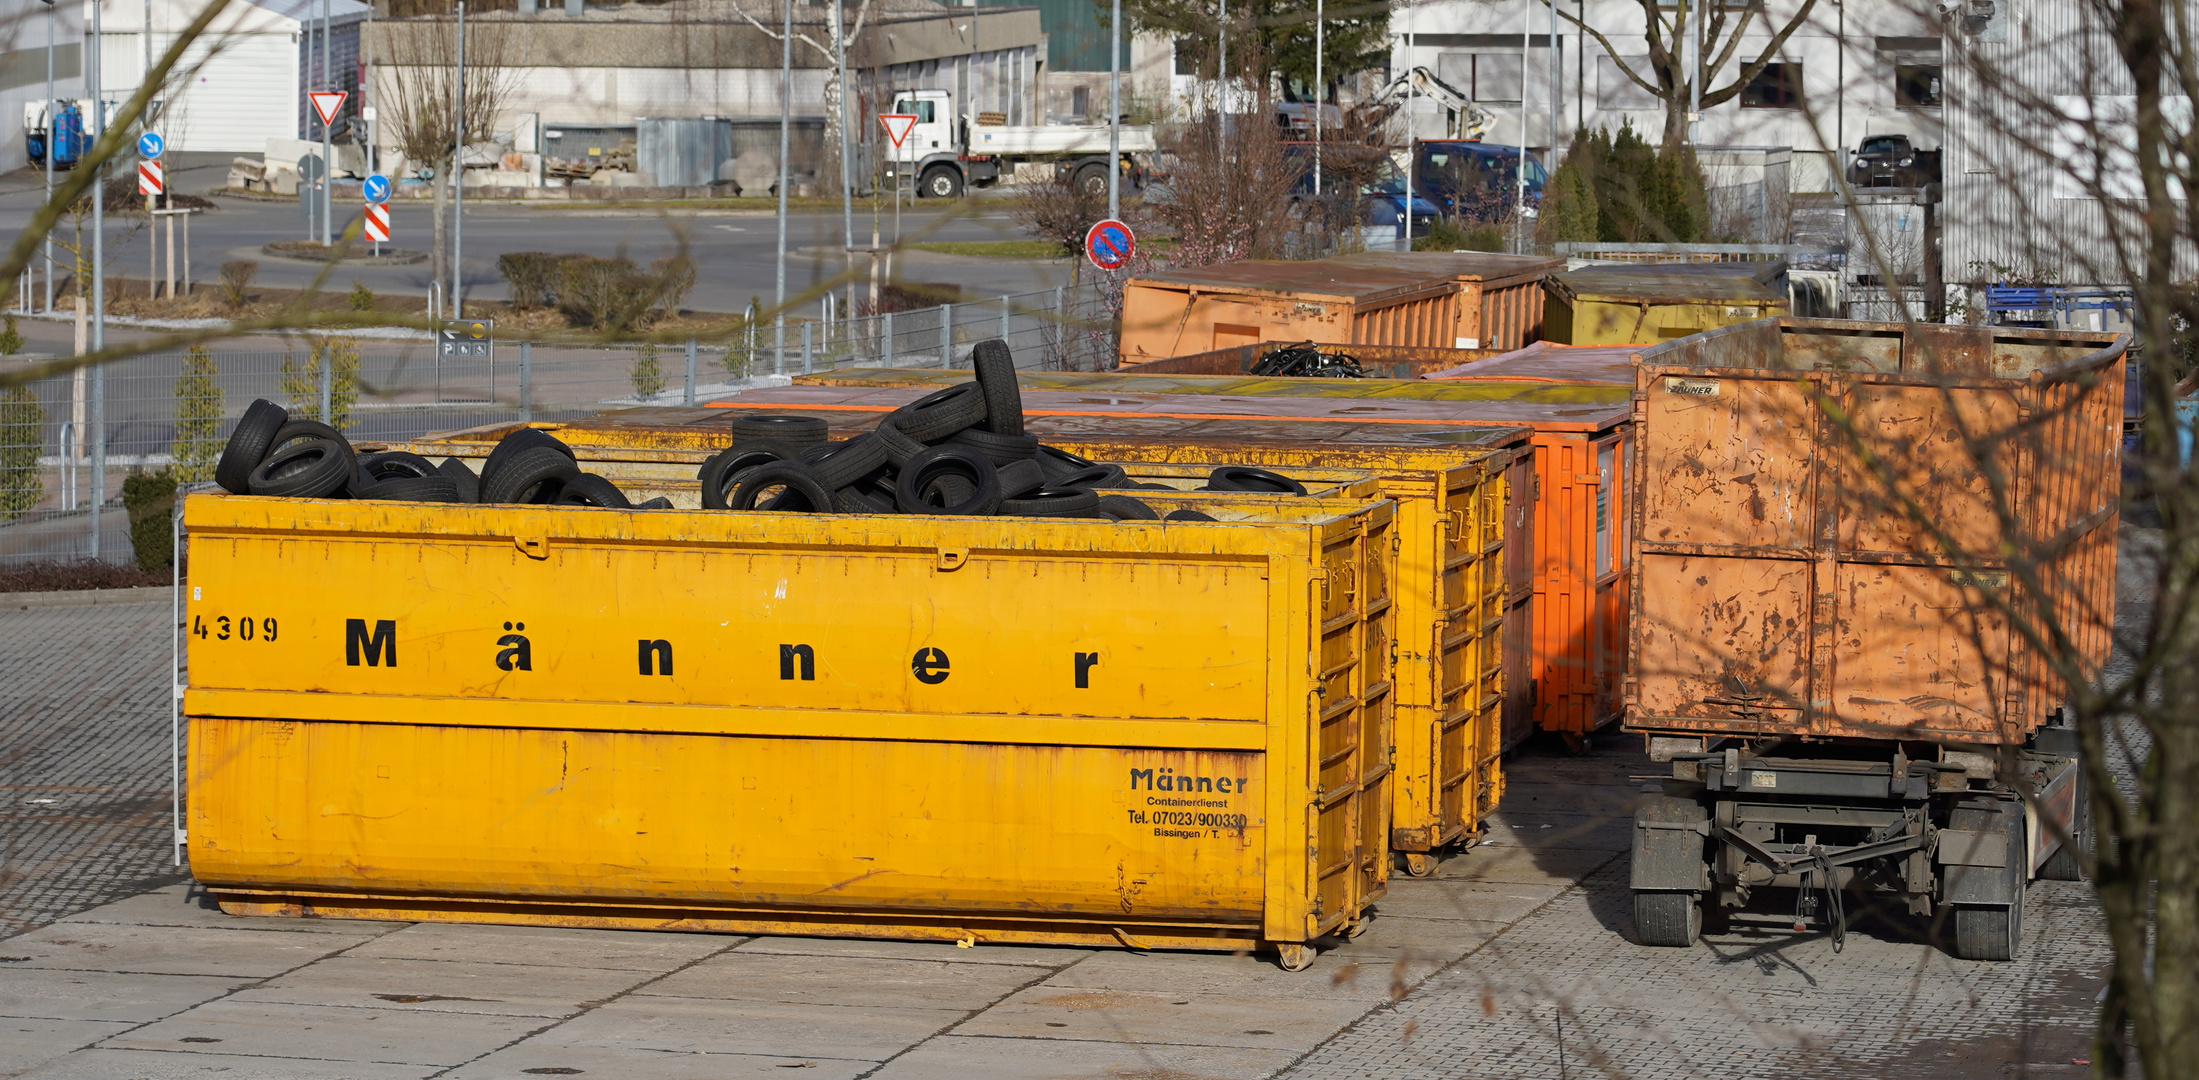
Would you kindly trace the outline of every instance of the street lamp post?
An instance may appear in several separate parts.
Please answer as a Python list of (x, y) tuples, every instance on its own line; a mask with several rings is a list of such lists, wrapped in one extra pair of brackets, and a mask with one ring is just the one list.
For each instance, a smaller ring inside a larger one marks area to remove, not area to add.
[(779, 140), (777, 198), (777, 242), (775, 272), (774, 329), (774, 371), (783, 360), (784, 340), (784, 317), (781, 311), (785, 303), (786, 291), (789, 192), (790, 172), (788, 157), (790, 151), (792, 10), (795, 0), (780, 0), (783, 15), (782, 36), (782, 103)]
[(1316, 0), (1316, 36), (1314, 102), (1314, 157), (1313, 190), (1317, 198), (1322, 192), (1322, 181), (1323, 115), (1325, 108), (1325, 98), (1323, 53), (1325, 46), (1325, 13), (1323, 0)]
[(465, 52), (464, 0), (456, 0), (456, 72), (454, 126), (454, 154), (450, 179), (453, 190), (451, 257), (449, 299), (449, 318), (462, 318), (462, 214), (464, 158), (467, 139), (464, 78)]
[(1119, 194), (1120, 164), (1120, 36), (1121, 0), (1113, 0), (1111, 10), (1110, 33), (1110, 78), (1108, 216), (1113, 220), (1120, 220)]
[[(91, 459), (89, 472), (90, 526), (87, 548), (88, 557), (96, 562), (101, 555), (100, 517), (105, 495), (104, 364), (91, 368), (89, 431)], [(95, 179), (91, 192), (92, 214), (92, 254), (90, 262), (92, 300), (91, 351), (96, 354), (104, 349), (104, 199), (105, 161), (102, 157), (95, 167)], [(95, 149), (106, 131), (106, 113), (102, 93), (101, 33), (102, 0), (86, 0), (91, 9), (90, 49), (85, 50), (89, 73), (88, 88), (94, 115), (92, 140)]]
[[(48, 7), (46, 53), (45, 109), (46, 113), (46, 151), (44, 157), (45, 201), (50, 204), (53, 196), (53, 163), (56, 150), (55, 138), (57, 123), (54, 56), (57, 7), (55, 0), (44, 0)], [(43, 299), (46, 313), (52, 315), (55, 300), (53, 244), (52, 234), (50, 228), (44, 240), (45, 260)]]

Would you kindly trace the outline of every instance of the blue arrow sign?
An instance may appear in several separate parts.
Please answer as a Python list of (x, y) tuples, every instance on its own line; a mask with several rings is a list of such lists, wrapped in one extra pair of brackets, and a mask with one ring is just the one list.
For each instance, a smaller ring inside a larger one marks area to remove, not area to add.
[(148, 159), (157, 159), (162, 155), (164, 148), (164, 140), (159, 134), (152, 132), (144, 132), (137, 141), (137, 148), (141, 156)]
[(362, 195), (365, 202), (377, 204), (387, 202), (390, 194), (390, 182), (384, 175), (374, 174), (366, 178), (362, 183)]

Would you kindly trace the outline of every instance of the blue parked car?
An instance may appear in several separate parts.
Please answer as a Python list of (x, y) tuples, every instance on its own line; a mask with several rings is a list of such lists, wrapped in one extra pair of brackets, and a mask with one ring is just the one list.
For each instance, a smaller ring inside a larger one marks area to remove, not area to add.
[[(1374, 179), (1364, 184), (1359, 193), (1362, 200), (1361, 224), (1365, 226), (1389, 226), (1402, 231), (1405, 222), (1406, 202), (1403, 172), (1385, 156), (1377, 163)], [(1424, 236), (1440, 213), (1439, 208), (1424, 197), (1411, 199), (1412, 237)], [(1301, 160), (1307, 167), (1298, 180), (1292, 198), (1312, 198), (1311, 144), (1286, 144), (1286, 153)], [(1328, 198), (1336, 193), (1336, 179), (1325, 175), (1323, 196)]]
[[(1518, 191), (1519, 147), (1464, 141), (1426, 141), (1417, 143), (1414, 182), (1420, 196), (1442, 209), (1444, 215), (1485, 221), (1509, 213)], [(1548, 173), (1532, 154), (1526, 159), (1526, 195), (1525, 216), (1533, 217), (1541, 199)]]

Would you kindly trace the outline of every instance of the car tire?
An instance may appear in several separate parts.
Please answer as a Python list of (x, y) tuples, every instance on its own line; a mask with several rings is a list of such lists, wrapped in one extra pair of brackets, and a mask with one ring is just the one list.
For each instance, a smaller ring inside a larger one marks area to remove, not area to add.
[(576, 460), (570, 448), (560, 440), (540, 429), (529, 427), (521, 427), (505, 435), (491, 450), (480, 471), (481, 478), (485, 481), (502, 466), (504, 462), (521, 451), (534, 446), (550, 446), (558, 449), (570, 460)]
[(910, 438), (929, 444), (938, 442), (986, 420), (986, 406), (981, 387), (973, 382), (954, 385), (925, 396), (889, 414), (888, 419)]
[(272, 449), (274, 436), (289, 420), (287, 410), (264, 399), (256, 399), (247, 409), (233, 430), (217, 463), (214, 479), (221, 488), (235, 494), (249, 494), (252, 473)]
[[(951, 445), (930, 448), (912, 460), (901, 470), (896, 487), (896, 504), (904, 513), (956, 516), (988, 515), (997, 511), (1002, 501), (997, 471), (989, 459), (970, 449)], [(935, 504), (926, 500), (927, 490), (936, 481), (949, 476), (959, 477), (973, 485), (967, 497)]]
[(1128, 489), (1132, 484), (1121, 466), (1112, 464), (1101, 464), (1090, 466), (1065, 475), (1049, 478), (1049, 484), (1053, 486), (1094, 489)]
[(483, 504), (549, 504), (557, 499), (565, 484), (580, 475), (577, 464), (557, 448), (539, 444), (526, 447), (510, 455), (491, 473), (483, 477), (480, 495)]
[(887, 463), (887, 452), (884, 444), (874, 433), (867, 433), (841, 443), (833, 444), (834, 450), (811, 464), (818, 478), (825, 485), (828, 492), (856, 484)]
[(986, 432), (1002, 436), (1022, 436), (1024, 432), (1019, 386), (1012, 355), (1006, 343), (1000, 339), (990, 339), (979, 342), (972, 350), (972, 365), (985, 402), (986, 415), (981, 425)]
[(396, 501), (456, 503), (461, 501), (458, 485), (449, 477), (438, 474), (422, 477), (396, 476), (375, 481), (353, 496), (362, 499)]
[(1163, 517), (1162, 521), (1187, 522), (1215, 522), (1219, 520), (1212, 516), (1193, 509), (1185, 508), (1172, 511)]
[(376, 481), (399, 478), (424, 478), (438, 475), (436, 466), (421, 455), (403, 451), (385, 451), (359, 455), (358, 469), (361, 474)]
[(911, 437), (899, 427), (893, 418), (889, 417), (878, 424), (872, 431), (886, 450), (887, 460), (896, 470), (927, 448), (924, 443)]
[(1303, 497), (1309, 494), (1304, 485), (1296, 480), (1268, 470), (1253, 467), (1231, 465), (1215, 469), (1209, 476), (1208, 486), (1210, 490), (1280, 494), (1287, 494)]
[[(762, 509), (783, 512), (829, 513), (837, 509), (832, 491), (824, 485), (811, 467), (799, 461), (775, 461), (752, 469), (733, 491), (728, 509), (739, 511)], [(774, 491), (767, 507), (758, 508), (757, 503)]]
[(1043, 470), (1035, 460), (1026, 459), (998, 465), (996, 469), (1004, 500), (1020, 498), (1045, 485), (1046, 479)]
[(965, 445), (984, 454), (998, 466), (1014, 461), (1031, 459), (1036, 456), (1038, 443), (1036, 435), (1004, 435), (974, 427), (956, 433), (945, 442), (949, 445)]
[(774, 439), (796, 446), (805, 446), (826, 441), (829, 433), (828, 423), (819, 417), (787, 413), (763, 413), (739, 417), (730, 422), (730, 432), (736, 440), (762, 439)]
[(1014, 500), (1003, 500), (1000, 511), (1002, 515), (1037, 517), (1070, 517), (1090, 515), (1095, 511), (1099, 497), (1097, 493), (1089, 489), (1063, 488), (1049, 484)]
[(746, 440), (718, 452), (705, 461), (698, 473), (701, 490), (701, 506), (705, 509), (720, 510), (729, 508), (729, 495), (746, 471), (776, 461), (801, 460), (803, 449), (780, 440), (757, 438)]
[(859, 486), (847, 486), (833, 493), (836, 512), (855, 514), (874, 514), (893, 513), (896, 508), (891, 500), (865, 491)]
[(457, 501), (463, 503), (478, 503), (480, 499), (480, 480), (478, 475), (463, 462), (451, 456), (437, 466), (438, 473), (452, 480), (457, 492)]
[(348, 445), (339, 440), (311, 439), (293, 443), (273, 452), (252, 471), (248, 486), (253, 495), (305, 498), (323, 498), (332, 496), (346, 488), (355, 478), (355, 461)]
[(564, 484), (555, 501), (555, 505), (623, 509), (632, 509), (631, 501), (612, 483), (599, 475), (583, 472)]
[(1092, 466), (1097, 463), (1070, 452), (1042, 444), (1039, 448), (1036, 458), (1050, 481)]
[(1161, 516), (1147, 504), (1130, 496), (1114, 494), (1103, 494), (1097, 499), (1094, 509), (1118, 521), (1159, 521)]
[(664, 496), (656, 496), (635, 505), (632, 509), (641, 510), (669, 510), (675, 508), (671, 500)]

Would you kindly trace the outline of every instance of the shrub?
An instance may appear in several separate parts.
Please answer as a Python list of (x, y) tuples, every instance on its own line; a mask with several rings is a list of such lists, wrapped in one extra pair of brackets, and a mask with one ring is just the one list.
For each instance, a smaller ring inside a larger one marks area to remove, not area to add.
[(352, 310), (360, 312), (371, 312), (376, 310), (377, 302), (375, 295), (370, 289), (361, 282), (355, 281), (349, 296), (349, 305)]
[(654, 305), (663, 315), (670, 316), (678, 313), (698, 280), (698, 270), (693, 260), (684, 254), (654, 260), (651, 264), (651, 275), (654, 279)]
[[(1630, 243), (1690, 243), (1705, 240), (1709, 227), (1707, 185), (1690, 147), (1661, 149), (1643, 139), (1627, 122), (1615, 134), (1605, 129), (1577, 131), (1565, 161), (1551, 177), (1548, 188), (1567, 218), (1566, 231), (1577, 234), (1583, 230), (1587, 210), (1581, 206), (1583, 188), (1592, 196), (1596, 219), (1594, 241)], [(1571, 237), (1555, 235), (1558, 226), (1550, 225), (1543, 237), (1557, 243)]]
[(225, 302), (232, 309), (242, 307), (246, 299), (246, 292), (257, 274), (258, 264), (251, 260), (232, 260), (222, 264), (219, 276), (220, 284)]
[(1492, 222), (1467, 223), (1461, 224), (1448, 219), (1441, 219), (1432, 223), (1426, 235), (1415, 239), (1413, 246), (1414, 251), (1463, 251), (1502, 252), (1507, 248), (1505, 229), (1501, 224)]
[(1069, 176), (1057, 171), (1044, 182), (1025, 186), (1025, 193), (1013, 204), (1012, 217), (1026, 233), (1059, 246), (1061, 255), (1076, 256), (1082, 253), (1087, 232), (1093, 224), (1106, 216), (1107, 202), (1104, 194), (1089, 194)]
[(12, 355), (21, 351), (24, 341), (19, 331), (17, 318), (11, 314), (4, 318), (4, 329), (0, 329), (0, 355)]
[(559, 265), (557, 279), (557, 304), (575, 323), (592, 328), (623, 328), (637, 321), (646, 304), (649, 289), (631, 259), (580, 256), (566, 259)]
[(223, 445), (217, 434), (224, 403), (223, 393), (216, 380), (218, 369), (205, 346), (192, 346), (186, 355), (181, 373), (175, 383), (175, 432), (172, 447), (173, 470), (177, 479), (183, 482), (211, 481)]
[(556, 302), (559, 290), (559, 277), (562, 264), (576, 256), (534, 252), (512, 252), (500, 255), (497, 261), (498, 272), (509, 284), (511, 308), (518, 310), (551, 306)]
[(135, 473), (125, 478), (122, 488), (122, 500), (128, 516), (135, 558), (139, 570), (150, 573), (173, 568), (174, 557), (172, 517), (178, 480), (168, 469), (152, 473)]
[(662, 373), (657, 345), (646, 343), (639, 347), (631, 367), (630, 378), (636, 396), (644, 400), (650, 400), (663, 391), (666, 385), (666, 380)]
[(12, 520), (36, 505), (44, 494), (38, 459), (43, 443), (45, 413), (32, 387), (19, 385), (0, 392), (0, 520)]
[[(361, 366), (357, 343), (347, 338), (320, 337), (312, 340), (307, 361), (302, 366), (287, 352), (280, 368), (281, 386), (290, 403), (289, 410), (293, 418), (320, 420), (341, 431), (350, 428), (350, 415), (358, 397), (357, 378)], [(326, 361), (330, 366), (329, 417), (320, 416), (322, 365)]]

